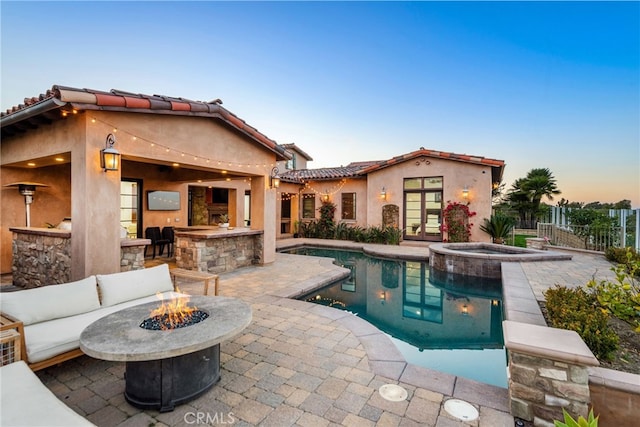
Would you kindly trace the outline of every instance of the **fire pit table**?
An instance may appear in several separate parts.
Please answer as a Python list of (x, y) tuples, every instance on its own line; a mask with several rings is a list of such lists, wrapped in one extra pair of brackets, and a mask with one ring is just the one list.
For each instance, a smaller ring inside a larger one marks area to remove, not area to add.
[(80, 336), (80, 348), (86, 354), (97, 359), (126, 362), (125, 383), (125, 398), (132, 405), (142, 409), (155, 409), (163, 412), (172, 411), (176, 405), (185, 403), (201, 395), (220, 380), (220, 343), (238, 334), (250, 324), (252, 317), (250, 306), (236, 298), (191, 296), (188, 304), (209, 316), (199, 322), (167, 330), (155, 330), (145, 329), (143, 323), (149, 320), (151, 312), (159, 306), (159, 302), (146, 303), (121, 310), (99, 319), (87, 327)]

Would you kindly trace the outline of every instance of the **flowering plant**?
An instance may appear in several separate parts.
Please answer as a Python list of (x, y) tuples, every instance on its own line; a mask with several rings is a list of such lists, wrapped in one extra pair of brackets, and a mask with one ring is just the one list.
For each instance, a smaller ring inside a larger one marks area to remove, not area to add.
[(464, 204), (449, 201), (443, 212), (444, 222), (440, 230), (447, 233), (448, 237), (447, 241), (452, 242), (468, 242), (473, 224), (469, 222), (469, 218), (476, 215), (476, 212), (471, 211), (468, 206), (468, 204)]

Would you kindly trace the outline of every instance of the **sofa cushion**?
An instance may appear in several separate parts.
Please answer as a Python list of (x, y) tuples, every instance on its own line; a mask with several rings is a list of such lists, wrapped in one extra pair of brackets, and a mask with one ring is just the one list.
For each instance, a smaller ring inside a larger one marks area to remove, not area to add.
[(90, 276), (81, 280), (64, 284), (45, 286), (38, 288), (12, 292), (6, 292), (0, 293), (0, 305), (2, 312), (21, 320), (25, 326), (54, 319), (72, 316), (95, 310), (100, 308), (95, 276)]
[[(146, 297), (103, 308), (90, 312), (70, 317), (57, 319), (47, 322), (43, 322), (31, 325), (24, 329), (27, 357), (28, 363), (37, 363), (71, 350), (79, 348), (79, 340), (81, 332), (93, 322), (109, 314), (135, 305), (158, 301), (158, 296), (152, 295)], [(162, 293), (163, 298), (184, 295), (173, 292)]]
[(45, 426), (50, 427), (95, 426), (85, 419), (62, 402), (47, 388), (23, 361), (19, 361), (0, 367), (0, 376), (2, 380), (1, 395), (2, 409), (0, 413), (0, 426)]
[(124, 302), (156, 294), (158, 292), (162, 292), (173, 291), (173, 284), (169, 272), (168, 264), (162, 264), (154, 267), (138, 270), (106, 275), (97, 275), (97, 280), (100, 291), (102, 306), (110, 306)]

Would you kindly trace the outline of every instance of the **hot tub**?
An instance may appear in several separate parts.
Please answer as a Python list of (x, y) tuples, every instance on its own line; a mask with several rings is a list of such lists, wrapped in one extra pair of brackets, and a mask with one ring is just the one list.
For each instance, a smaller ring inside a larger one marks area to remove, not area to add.
[(439, 280), (444, 279), (450, 274), (483, 278), (501, 279), (501, 262), (530, 262), (537, 261), (570, 260), (572, 255), (551, 251), (547, 251), (487, 243), (475, 242), (473, 243), (437, 243), (429, 246), (430, 255), (429, 260), (431, 274)]

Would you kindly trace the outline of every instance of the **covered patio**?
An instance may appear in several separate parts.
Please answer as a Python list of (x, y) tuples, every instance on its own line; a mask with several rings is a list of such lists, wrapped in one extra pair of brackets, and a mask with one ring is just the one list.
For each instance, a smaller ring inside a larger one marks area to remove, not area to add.
[[(80, 279), (92, 274), (120, 271), (123, 225), (129, 238), (145, 238), (144, 231), (147, 227), (189, 227), (193, 220), (190, 188), (214, 186), (225, 189), (228, 195), (226, 206), (232, 226), (245, 226), (245, 218), (250, 218), (250, 230), (262, 230), (264, 240), (259, 258), (263, 264), (273, 262), (275, 251), (275, 207), (276, 193), (269, 185), (269, 173), (276, 163), (289, 157), (282, 147), (224, 108), (220, 100), (206, 102), (154, 95), (144, 95), (112, 90), (108, 92), (59, 86), (36, 98), (26, 99), (24, 104), (2, 113), (2, 152), (1, 273), (11, 272), (12, 262), (12, 234), (9, 227), (25, 227), (25, 198), (9, 184), (24, 182), (44, 183), (46, 187), (37, 187), (30, 206), (30, 228), (43, 228), (60, 223), (65, 218), (71, 218), (72, 230), (68, 259), (70, 266), (67, 281)], [(179, 202), (175, 207), (154, 209), (147, 198), (150, 190), (173, 193)], [(102, 160), (103, 152), (117, 150), (119, 164), (111, 167)], [(123, 193), (123, 183), (135, 183), (135, 194)], [(245, 212), (245, 199), (248, 194), (250, 198), (250, 212)]]

